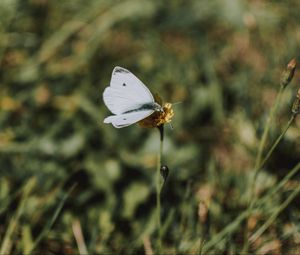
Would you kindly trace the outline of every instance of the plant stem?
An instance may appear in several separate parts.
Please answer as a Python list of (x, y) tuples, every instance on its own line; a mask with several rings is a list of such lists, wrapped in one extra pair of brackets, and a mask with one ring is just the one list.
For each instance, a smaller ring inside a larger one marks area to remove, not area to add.
[(164, 128), (164, 126), (162, 125), (158, 127), (158, 128), (160, 132), (160, 145), (158, 154), (157, 159), (156, 179), (156, 196), (157, 224), (158, 237), (157, 242), (158, 251), (159, 255), (161, 252), (162, 244), (162, 240), (161, 221), (161, 201), (160, 197), (161, 189), (161, 184), (160, 169), (162, 164), (163, 148)]
[(251, 183), (252, 199), (250, 205), (251, 209), (252, 208), (256, 200), (256, 197), (254, 196), (255, 186), (255, 182), (257, 178), (259, 171), (263, 167), (274, 151), (275, 149), (278, 145), (291, 125), (295, 118), (295, 115), (293, 114), (286, 125), (284, 129), (278, 137), (270, 149), (267, 154), (263, 159), (261, 163), (257, 169), (256, 168), (254, 174), (253, 178), (253, 182)]
[(274, 212), (264, 224), (250, 237), (250, 242), (252, 243), (256, 241), (264, 232), (275, 220), (280, 213), (286, 208), (295, 197), (299, 194), (300, 190), (300, 186), (298, 184), (298, 186), (290, 195), (278, 209), (274, 211)]
[(254, 178), (255, 181), (257, 177), (258, 176), (256, 176), (259, 171), (264, 165), (270, 157), (273, 152), (285, 134), (291, 125), (295, 118), (295, 115), (293, 114), (286, 125), (284, 129), (277, 139), (276, 140), (270, 149), (267, 154), (261, 162), (260, 166), (258, 168), (255, 173)]
[(265, 146), (270, 128), (271, 127), (271, 123), (274, 118), (276, 112), (282, 95), (284, 88), (285, 87), (281, 86), (279, 91), (276, 97), (274, 105), (271, 108), (270, 113), (267, 119), (266, 125), (265, 125), (263, 133), (259, 146), (254, 169), (257, 171), (260, 165), (263, 153), (263, 150)]
[[(212, 248), (222, 241), (227, 235), (231, 234), (237, 230), (239, 226), (249, 215), (253, 213), (253, 209), (259, 211), (261, 207), (262, 207), (267, 203), (265, 202), (289, 181), (300, 169), (300, 161), (294, 168), (290, 170), (290, 171), (273, 189), (260, 199), (256, 201), (255, 206), (255, 208), (253, 207), (251, 212), (247, 210), (243, 212), (235, 219), (221, 231), (215, 235), (214, 236), (214, 237), (203, 245), (202, 252), (204, 254), (209, 252), (211, 248)], [(253, 236), (253, 235), (252, 235), (251, 240), (252, 242)], [(294, 197), (294, 195), (289, 195)]]
[(244, 211), (234, 220), (229, 224), (221, 231), (215, 235), (214, 235), (212, 239), (205, 243), (202, 247), (202, 254), (207, 254), (210, 250), (210, 249), (214, 247), (219, 243), (229, 234), (233, 233), (246, 218), (248, 217), (249, 213), (248, 211)]
[[(248, 207), (247, 211), (249, 212), (248, 215), (248, 220), (250, 216), (251, 218), (251, 212), (253, 208), (253, 206), (256, 200), (255, 195), (255, 184), (258, 173), (262, 166), (261, 161), (262, 163), (263, 151), (266, 144), (268, 135), (271, 125), (272, 121), (274, 118), (285, 87), (280, 85), (280, 89), (276, 97), (274, 105), (272, 106), (268, 117), (267, 120), (259, 146), (258, 151), (256, 158), (254, 170), (254, 175), (251, 182), (250, 187), (250, 189)], [(244, 239), (245, 239), (243, 248), (242, 252), (246, 254), (248, 253), (249, 244), (248, 235), (249, 235), (248, 231), (248, 227), (246, 224), (244, 235)], [(270, 156), (277, 145), (279, 141), (280, 141), (284, 134), (280, 138), (278, 142), (274, 144), (276, 146), (272, 146), (272, 151), (270, 150), (266, 157), (263, 161), (263, 165), (265, 163)]]
[(289, 173), (274, 187), (261, 199), (258, 201), (257, 201), (256, 205), (259, 207), (263, 205), (264, 205), (267, 200), (271, 199), (272, 196), (276, 193), (292, 178), (300, 169), (300, 162), (298, 162), (298, 163), (295, 167), (291, 169)]
[(287, 124), (283, 131), (276, 140), (268, 152), (266, 156), (262, 160), (263, 151), (264, 145), (265, 147), (266, 140), (270, 127), (271, 121), (274, 117), (277, 108), (284, 88), (282, 86), (276, 98), (274, 106), (272, 108), (266, 124), (262, 138), (260, 143), (259, 150), (257, 155), (256, 162), (254, 170), (254, 176), (253, 176), (250, 188), (250, 194), (249, 199), (250, 209), (254, 204), (253, 200), (255, 200), (255, 184), (258, 174), (259, 170), (262, 168), (273, 152), (281, 140), (292, 123), (295, 117), (295, 115), (293, 114)]
[[(260, 164), (255, 170), (250, 189), (251, 195), (251, 200), (247, 210), (249, 212), (248, 216), (248, 220), (250, 216), (251, 218), (252, 211), (255, 204), (257, 200), (257, 198), (255, 195), (255, 185), (256, 181), (259, 171), (264, 165), (270, 157), (279, 143), (282, 139), (292, 123), (295, 118), (295, 114), (293, 114), (286, 125), (284, 129), (278, 137), (272, 146), (267, 153), (267, 154), (263, 159)], [(248, 253), (249, 241), (248, 235), (249, 235), (248, 231), (248, 227), (246, 226), (244, 235), (245, 239), (245, 243), (243, 249), (243, 253)]]

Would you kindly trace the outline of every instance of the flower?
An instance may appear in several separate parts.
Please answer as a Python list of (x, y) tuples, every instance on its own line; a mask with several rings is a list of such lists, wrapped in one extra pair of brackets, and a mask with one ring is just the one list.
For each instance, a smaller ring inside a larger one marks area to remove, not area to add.
[(158, 127), (166, 123), (172, 122), (171, 121), (172, 117), (174, 116), (174, 112), (172, 108), (172, 104), (170, 103), (165, 103), (162, 107), (163, 110), (161, 111), (156, 111), (152, 114), (146, 118), (138, 122), (140, 126), (145, 128)]

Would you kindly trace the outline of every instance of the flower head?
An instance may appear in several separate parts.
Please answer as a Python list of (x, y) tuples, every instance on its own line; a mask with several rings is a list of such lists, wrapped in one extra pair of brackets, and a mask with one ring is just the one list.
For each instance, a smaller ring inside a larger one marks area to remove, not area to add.
[(162, 111), (156, 111), (152, 114), (146, 118), (138, 122), (141, 127), (149, 128), (154, 127), (158, 127), (166, 123), (172, 122), (171, 121), (172, 117), (174, 116), (174, 112), (172, 108), (172, 104), (170, 103), (164, 103), (162, 107)]

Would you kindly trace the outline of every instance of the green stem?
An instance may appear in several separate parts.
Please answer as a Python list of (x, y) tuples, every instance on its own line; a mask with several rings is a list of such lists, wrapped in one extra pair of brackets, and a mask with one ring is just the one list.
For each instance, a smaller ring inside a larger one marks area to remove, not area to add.
[(210, 249), (214, 247), (219, 243), (229, 234), (234, 232), (245, 219), (249, 216), (249, 212), (247, 211), (245, 211), (239, 215), (234, 221), (229, 224), (220, 232), (215, 235), (214, 236), (213, 238), (202, 246), (202, 254), (207, 254), (210, 250)]
[(254, 180), (256, 180), (257, 176), (257, 175), (259, 171), (264, 165), (270, 157), (273, 152), (281, 140), (284, 136), (287, 131), (291, 125), (295, 118), (295, 117), (294, 113), (289, 120), (281, 134), (279, 136), (274, 143), (270, 149), (267, 154), (262, 161), (260, 165), (257, 169), (254, 176)]
[(295, 117), (295, 115), (293, 114), (287, 124), (283, 131), (276, 140), (262, 161), (262, 152), (265, 145), (267, 136), (270, 126), (271, 121), (274, 117), (277, 108), (284, 88), (282, 86), (275, 101), (274, 107), (272, 107), (269, 118), (268, 119), (261, 141), (259, 151), (257, 156), (256, 161), (254, 172), (254, 176), (253, 176), (250, 188), (250, 197), (249, 195), (250, 203), (249, 208), (251, 209), (252, 208), (254, 203), (253, 200), (255, 200), (255, 184), (258, 174), (259, 171), (264, 165), (270, 157), (273, 152), (285, 134), (292, 123)]
[(161, 181), (160, 170), (162, 163), (163, 147), (164, 129), (163, 125), (162, 125), (158, 127), (158, 128), (160, 132), (160, 145), (158, 154), (157, 159), (156, 179), (156, 196), (157, 224), (158, 238), (157, 242), (158, 252), (160, 255), (161, 251), (162, 244), (161, 217), (161, 201), (160, 197), (161, 189)]
[(290, 195), (280, 207), (276, 210), (274, 212), (264, 224), (250, 237), (250, 242), (252, 243), (256, 241), (267, 229), (276, 219), (281, 212), (286, 208), (295, 197), (299, 194), (300, 190), (300, 186), (298, 184), (298, 186)]
[(274, 103), (273, 107), (272, 107), (266, 123), (261, 140), (259, 146), (254, 169), (258, 169), (261, 162), (262, 156), (263, 154), (263, 150), (265, 146), (272, 121), (273, 120), (279, 104), (284, 88), (285, 87), (281, 86)]
[[(253, 208), (257, 200), (257, 198), (255, 195), (255, 185), (256, 181), (259, 171), (263, 167), (274, 151), (277, 146), (284, 136), (291, 125), (295, 118), (295, 115), (293, 114), (286, 125), (284, 129), (278, 137), (272, 146), (269, 150), (267, 154), (263, 159), (259, 166), (255, 170), (252, 183), (251, 184), (251, 189), (250, 187), (251, 194), (252, 200), (251, 198), (250, 204), (247, 210), (249, 211), (249, 217), (251, 216)], [(248, 234), (248, 229), (246, 226), (245, 235), (245, 239), (246, 237), (245, 244), (245, 245), (243, 249), (243, 252), (247, 253), (249, 244)]]
[(228, 225), (220, 232), (215, 235), (212, 239), (203, 245), (202, 252), (204, 254), (209, 252), (211, 248), (212, 248), (222, 241), (227, 235), (231, 234), (237, 230), (239, 226), (250, 214), (251, 213), (252, 214), (254, 210), (258, 210), (258, 211), (265, 205), (267, 200), (269, 200), (272, 196), (273, 195), (279, 191), (279, 189), (283, 187), (300, 169), (300, 162), (299, 162), (274, 188), (263, 197), (255, 203), (255, 208), (256, 209), (252, 208), (251, 212), (247, 210), (242, 213), (234, 220)]
[(264, 205), (267, 201), (271, 199), (272, 196), (278, 192), (281, 188), (285, 186), (285, 185), (300, 169), (300, 162), (293, 168), (292, 168), (288, 174), (274, 187), (261, 199), (255, 204), (258, 208)]
[(293, 114), (286, 125), (284, 129), (278, 137), (270, 149), (267, 154), (262, 161), (258, 168), (256, 169), (255, 170), (252, 183), (251, 186), (252, 195), (252, 199), (250, 204), (250, 208), (252, 208), (256, 200), (256, 197), (254, 196), (255, 186), (255, 182), (257, 178), (259, 171), (263, 167), (274, 151), (277, 146), (284, 136), (291, 125), (295, 118), (295, 115)]
[[(252, 213), (253, 208), (257, 200), (257, 198), (255, 195), (255, 185), (256, 181), (259, 171), (263, 167), (274, 151), (275, 149), (278, 145), (291, 125), (294, 119), (295, 119), (295, 115), (293, 114), (286, 125), (284, 129), (278, 137), (260, 164), (255, 170), (252, 183), (251, 184), (251, 189), (250, 187), (251, 194), (252, 200), (251, 198), (250, 204), (247, 210), (249, 212), (248, 217), (250, 217)], [(244, 235), (245, 239), (245, 244), (243, 248), (243, 253), (248, 254), (249, 240), (248, 226), (247, 228), (246, 226)]]
[[(248, 213), (248, 217), (250, 217), (253, 206), (256, 200), (255, 197), (255, 184), (258, 173), (262, 166), (261, 161), (262, 163), (263, 151), (267, 141), (267, 139), (271, 125), (280, 102), (285, 87), (281, 86), (279, 91), (276, 97), (275, 102), (270, 111), (270, 113), (267, 119), (267, 120), (259, 146), (254, 169), (254, 175), (251, 182), (250, 186), (249, 201), (248, 210), (247, 208)], [(249, 235), (248, 231), (248, 227), (247, 226), (245, 227), (244, 236), (245, 241), (244, 244), (243, 249), (243, 253), (247, 254), (248, 252), (249, 243), (248, 236)], [(268, 158), (263, 159), (263, 164), (265, 163), (270, 156), (277, 145), (279, 143), (275, 144), (277, 143), (273, 144), (275, 145), (271, 153), (268, 153)], [(284, 134), (281, 137), (278, 142), (280, 141)]]

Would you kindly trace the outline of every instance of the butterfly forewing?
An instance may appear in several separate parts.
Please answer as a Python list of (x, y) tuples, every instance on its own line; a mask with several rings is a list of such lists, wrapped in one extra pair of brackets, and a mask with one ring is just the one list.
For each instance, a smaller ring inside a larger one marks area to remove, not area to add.
[(137, 102), (135, 103), (134, 97), (130, 94), (125, 93), (117, 89), (118, 88), (107, 87), (104, 92), (103, 94), (103, 98), (106, 105), (111, 112), (115, 114), (121, 114), (125, 112), (135, 108), (136, 107), (138, 107), (139, 103)]
[(127, 93), (131, 91), (132, 98), (137, 102), (147, 103), (154, 102), (154, 98), (149, 90), (136, 76), (126, 69), (119, 67), (115, 67), (112, 73), (111, 81), (110, 85), (112, 88), (116, 88)]

